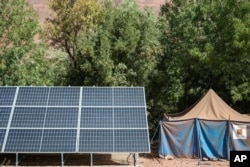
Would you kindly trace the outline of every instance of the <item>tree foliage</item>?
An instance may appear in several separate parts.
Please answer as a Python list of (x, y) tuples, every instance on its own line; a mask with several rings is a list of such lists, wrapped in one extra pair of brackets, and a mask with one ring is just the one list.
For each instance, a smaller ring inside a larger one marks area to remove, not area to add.
[[(166, 27), (165, 32), (165, 36), (163, 40), (165, 55), (160, 64), (160, 72), (167, 76), (172, 73), (175, 81), (170, 85), (165, 86), (162, 84), (161, 89), (166, 89), (170, 88), (168, 92), (174, 90), (173, 94), (166, 93), (168, 99), (174, 97), (170, 106), (178, 106), (179, 110), (186, 108), (192, 104), (211, 87), (227, 102), (235, 108), (242, 112), (247, 112), (249, 104), (250, 87), (249, 86), (250, 81), (249, 46), (250, 29), (249, 22), (249, 16), (250, 10), (248, 1), (241, 1), (233, 0), (227, 1), (223, 0), (219, 1), (187, 1), (173, 0), (172, 3), (165, 4), (162, 9), (162, 14), (165, 18)], [(177, 112), (176, 108), (172, 108), (168, 107), (168, 112)], [(164, 102), (160, 100), (161, 104), (169, 106), (169, 102)], [(168, 78), (162, 82), (169, 82)], [(164, 97), (163, 93), (160, 98)]]
[(54, 84), (55, 79), (53, 71), (53, 67), (50, 63), (53, 59), (49, 60), (44, 58), (47, 48), (45, 45), (35, 42), (34, 40), (39, 30), (38, 18), (37, 15), (31, 7), (27, 4), (25, 0), (1, 0), (0, 3), (0, 65), (0, 85), (50, 85)]
[[(79, 50), (78, 46), (79, 44), (79, 40), (82, 36), (83, 33), (89, 35), (89, 39), (93, 33), (93, 29), (95, 24), (98, 20), (99, 15), (100, 5), (97, 0), (50, 0), (49, 5), (52, 10), (54, 14), (50, 20), (49, 18), (47, 22), (47, 26), (43, 33), (44, 38), (48, 40), (54, 48), (62, 48), (68, 55), (69, 60), (70, 64), (68, 71), (68, 80), (69, 80), (68, 84), (74, 85), (78, 85), (82, 82), (83, 83), (85, 77), (81, 73), (81, 61), (82, 57), (79, 54)], [(91, 45), (91, 41), (86, 47), (86, 48)]]
[[(53, 20), (50, 20), (49, 32), (53, 32), (50, 39), (54, 44), (58, 44), (59, 47), (63, 47), (67, 52), (72, 63), (72, 67), (69, 76), (69, 84), (74, 85), (146, 85), (148, 81), (148, 77), (156, 65), (156, 58), (161, 52), (160, 44), (158, 38), (160, 33), (157, 28), (157, 23), (156, 18), (152, 11), (146, 10), (140, 10), (134, 1), (127, 1), (117, 4), (113, 1), (104, 1), (102, 5), (96, 1), (87, 1), (79, 0), (73, 1), (65, 0), (59, 2), (62, 4), (66, 3), (68, 5), (57, 5), (58, 0), (51, 1), (58, 8), (52, 8), (57, 14)], [(77, 3), (77, 6), (82, 5), (81, 9), (94, 9), (88, 12), (84, 12), (78, 9), (74, 12), (74, 7)], [(81, 16), (75, 20), (76, 11)]]

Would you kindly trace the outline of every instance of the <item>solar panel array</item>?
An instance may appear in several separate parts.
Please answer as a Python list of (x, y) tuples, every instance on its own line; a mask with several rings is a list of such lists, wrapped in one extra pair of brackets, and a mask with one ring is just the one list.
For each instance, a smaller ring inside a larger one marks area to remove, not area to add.
[(13, 153), (11, 152), (20, 153), (48, 153), (53, 152), (57, 153), (61, 152), (72, 153), (78, 152), (83, 153), (88, 153), (135, 152), (150, 152), (146, 110), (144, 87), (49, 87), (0, 87), (0, 148), (1, 152)]

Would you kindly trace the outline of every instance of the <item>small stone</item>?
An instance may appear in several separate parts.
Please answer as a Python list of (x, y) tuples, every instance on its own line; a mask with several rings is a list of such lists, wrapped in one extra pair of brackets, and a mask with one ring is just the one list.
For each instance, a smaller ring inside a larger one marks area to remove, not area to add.
[(169, 160), (173, 160), (175, 158), (173, 156), (169, 155), (168, 155), (164, 157), (166, 158), (165, 159)]
[(204, 161), (208, 161), (208, 158), (204, 157), (201, 159)]

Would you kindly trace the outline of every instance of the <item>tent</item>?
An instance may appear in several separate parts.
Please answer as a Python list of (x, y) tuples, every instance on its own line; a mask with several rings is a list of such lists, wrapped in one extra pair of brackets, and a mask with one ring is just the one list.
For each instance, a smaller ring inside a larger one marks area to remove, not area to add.
[(159, 152), (160, 156), (171, 155), (175, 157), (203, 158), (214, 159), (229, 159), (230, 151), (243, 150), (250, 150), (250, 116), (241, 114), (234, 110), (228, 105), (211, 89), (202, 97), (202, 98), (189, 108), (179, 113), (170, 115), (165, 115), (163, 120), (159, 124), (160, 129), (159, 144)]

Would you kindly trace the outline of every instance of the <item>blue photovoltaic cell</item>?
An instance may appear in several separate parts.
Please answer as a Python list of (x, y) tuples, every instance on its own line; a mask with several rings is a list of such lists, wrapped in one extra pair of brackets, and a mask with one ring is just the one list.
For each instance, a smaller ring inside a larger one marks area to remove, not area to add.
[(21, 106), (45, 106), (47, 105), (49, 89), (48, 87), (20, 87), (19, 90), (17, 99), (16, 104), (16, 105)]
[(14, 110), (14, 112), (11, 123), (11, 127), (18, 128), (43, 128), (44, 122), (45, 117), (46, 109), (45, 107), (16, 107)]
[(130, 108), (114, 108), (114, 127), (117, 128), (143, 128), (147, 127), (146, 116), (145, 112), (145, 108), (143, 107), (136, 107), (138, 108), (132, 107), (128, 107)]
[(113, 105), (112, 98), (112, 90), (111, 88), (95, 87), (86, 87), (88, 88), (83, 88), (82, 95), (82, 106), (111, 106)]
[(1, 142), (0, 147), (0, 151), (2, 148), (2, 144), (4, 140), (5, 136), (5, 134), (6, 130), (4, 129), (0, 129), (0, 144)]
[(48, 105), (51, 106), (79, 106), (80, 91), (80, 87), (58, 87), (52, 88), (51, 86), (50, 91)]
[(43, 135), (42, 143), (41, 148), (41, 152), (75, 152), (76, 146), (76, 138), (77, 130), (75, 129), (45, 129)]
[(143, 88), (114, 88), (114, 106), (145, 106), (144, 96), (144, 92)]
[(150, 152), (149, 148), (149, 144), (148, 137), (147, 129), (115, 129), (114, 132), (114, 152)]
[[(105, 153), (116, 152), (150, 152), (148, 133), (145, 98), (143, 87), (132, 87), (128, 88), (124, 87), (0, 87), (0, 150), (7, 139), (2, 152), (38, 153), (40, 152), (49, 153), (54, 153), (65, 152), (71, 153), (75, 152), (96, 153), (101, 152)], [(10, 127), (7, 126), (10, 122)], [(6, 134), (7, 129), (9, 133)]]
[(11, 108), (9, 107), (0, 107), (0, 128), (7, 128), (8, 123), (11, 110)]
[(66, 108), (58, 107), (51, 107), (47, 108), (47, 109), (45, 125), (46, 128), (77, 128), (78, 118), (78, 108), (76, 107), (64, 107)]
[(12, 106), (13, 104), (14, 99), (16, 91), (16, 88), (14, 87), (0, 87), (0, 106)]
[(10, 129), (9, 132), (8, 137), (5, 148), (4, 152), (39, 152), (41, 139), (42, 135), (42, 130), (40, 129)]
[(101, 129), (81, 129), (80, 134), (79, 148), (79, 152), (113, 152), (113, 130)]
[(84, 107), (86, 108), (82, 108), (81, 113), (81, 128), (112, 128), (113, 126), (113, 109), (111, 108), (106, 108), (88, 107)]

